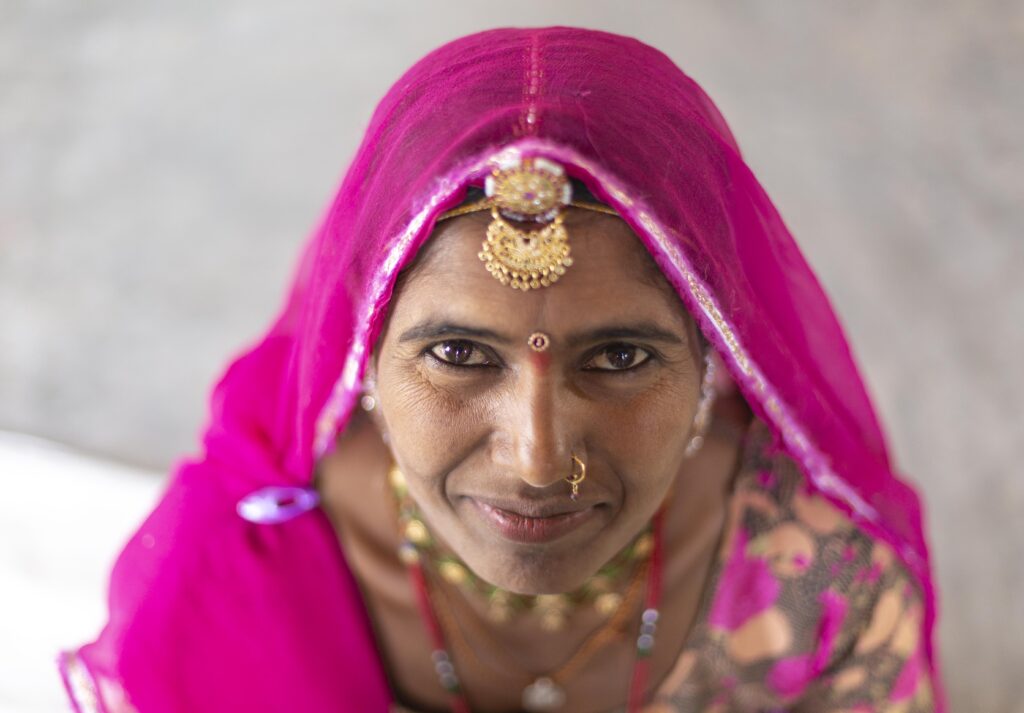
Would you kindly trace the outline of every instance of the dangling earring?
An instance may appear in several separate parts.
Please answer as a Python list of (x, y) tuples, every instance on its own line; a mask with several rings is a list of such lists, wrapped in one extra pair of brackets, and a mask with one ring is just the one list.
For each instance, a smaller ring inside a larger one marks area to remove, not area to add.
[(710, 424), (712, 407), (716, 397), (715, 379), (716, 363), (712, 356), (710, 348), (705, 355), (705, 367), (701, 385), (701, 395), (693, 425), (693, 434), (685, 450), (685, 457), (689, 458), (698, 452), (703, 445), (708, 428)]
[(373, 411), (377, 405), (375, 373), (371, 363), (366, 366), (366, 374), (363, 381), (363, 390), (360, 399), (360, 405), (363, 410), (367, 412)]

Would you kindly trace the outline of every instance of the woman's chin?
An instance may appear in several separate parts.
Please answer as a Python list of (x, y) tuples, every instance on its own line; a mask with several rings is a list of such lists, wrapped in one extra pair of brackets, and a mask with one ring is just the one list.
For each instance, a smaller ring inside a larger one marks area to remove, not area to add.
[(524, 595), (557, 594), (571, 592), (580, 588), (630, 540), (627, 536), (620, 541), (617, 513), (610, 507), (602, 504), (581, 507), (571, 513), (544, 518), (527, 518), (469, 498), (460, 501), (456, 518), (445, 523), (448, 527), (434, 529), (438, 539), (481, 579), (506, 591)]
[(523, 595), (562, 594), (579, 589), (596, 571), (600, 565), (577, 572), (553, 562), (547, 566), (540, 562), (530, 562), (518, 566), (494, 568), (494, 571), (486, 571), (491, 568), (483, 567), (484, 571), (474, 570), (477, 575), (489, 583), (504, 590)]
[(582, 587), (601, 567), (606, 562), (593, 547), (581, 552), (579, 548), (543, 548), (514, 546), (504, 547), (478, 542), (474, 546), (460, 553), (460, 557), (478, 577), (491, 584), (504, 590), (523, 595), (556, 594), (570, 592)]

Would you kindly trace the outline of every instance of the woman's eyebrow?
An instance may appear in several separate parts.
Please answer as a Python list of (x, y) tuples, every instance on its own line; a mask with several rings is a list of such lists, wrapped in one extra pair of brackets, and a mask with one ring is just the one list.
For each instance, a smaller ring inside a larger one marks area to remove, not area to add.
[[(573, 347), (600, 341), (621, 340), (636, 340), (657, 341), (681, 345), (686, 343), (686, 338), (648, 321), (636, 324), (607, 326), (573, 333), (566, 338), (566, 346)], [(483, 339), (502, 344), (511, 344), (514, 340), (510, 337), (489, 329), (458, 324), (446, 321), (429, 320), (408, 329), (400, 335), (398, 341), (402, 343), (447, 337), (469, 337)]]
[(503, 344), (510, 344), (513, 340), (509, 337), (488, 329), (457, 324), (449, 322), (430, 320), (410, 328), (401, 334), (399, 338), (400, 343), (455, 336), (480, 338)]
[(573, 347), (588, 343), (613, 340), (636, 340), (657, 341), (681, 345), (687, 343), (685, 337), (649, 322), (643, 322), (626, 325), (618, 325), (577, 332), (569, 335), (566, 341), (568, 346)]

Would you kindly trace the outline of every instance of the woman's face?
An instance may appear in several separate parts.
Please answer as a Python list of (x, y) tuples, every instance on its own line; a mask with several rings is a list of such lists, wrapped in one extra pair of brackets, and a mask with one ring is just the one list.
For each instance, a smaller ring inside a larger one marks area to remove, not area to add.
[[(617, 217), (571, 208), (566, 219), (574, 263), (554, 286), (524, 292), (502, 285), (487, 272), (477, 255), (490, 217), (479, 213), (442, 222), (400, 285), (375, 354), (379, 424), (433, 535), (454, 551), (478, 575), (497, 586), (525, 594), (565, 592), (577, 588), (645, 527), (663, 500), (681, 466), (699, 396), (702, 363), (694, 323), (629, 227)], [(586, 464), (586, 476), (575, 502), (565, 478), (571, 474), (573, 453)], [(550, 347), (538, 354), (527, 341), (537, 331), (550, 336)]]

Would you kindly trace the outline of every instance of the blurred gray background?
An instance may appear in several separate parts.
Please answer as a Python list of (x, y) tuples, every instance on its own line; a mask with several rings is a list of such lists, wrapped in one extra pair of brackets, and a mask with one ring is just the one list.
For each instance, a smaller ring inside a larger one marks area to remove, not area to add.
[(4, 0), (0, 7), (0, 428), (42, 435), (126, 462), (166, 470), (173, 458), (194, 449), (209, 386), (229, 356), (258, 335), (276, 308), (301, 243), (337, 184), (377, 100), (408, 65), (441, 42), (469, 32), (502, 25), (575, 24), (633, 35), (664, 50), (707, 89), (731, 124), (748, 158), (815, 266), (848, 329), (901, 467), (924, 491), (943, 598), (942, 643), (952, 711), (1024, 711), (1024, 487), (1018, 451), (1024, 440), (1024, 315), (1022, 201), (1024, 194), (1024, 2), (625, 2), (524, 0), (513, 3), (220, 0), (174, 2)]

